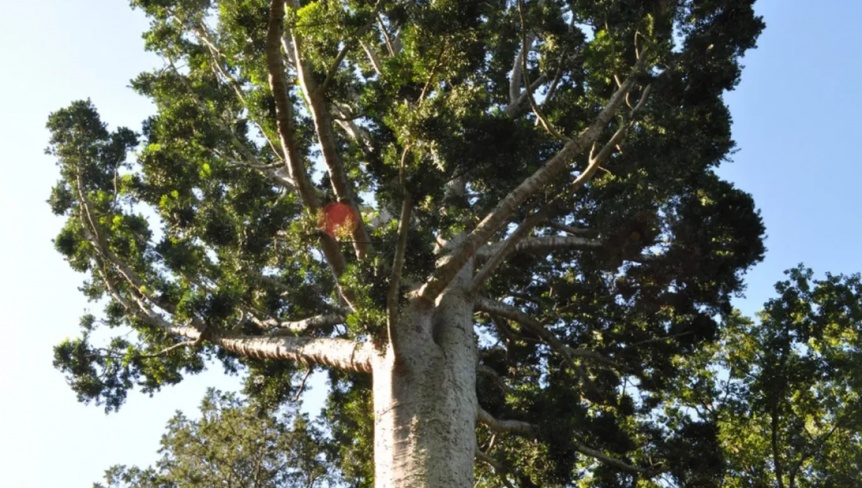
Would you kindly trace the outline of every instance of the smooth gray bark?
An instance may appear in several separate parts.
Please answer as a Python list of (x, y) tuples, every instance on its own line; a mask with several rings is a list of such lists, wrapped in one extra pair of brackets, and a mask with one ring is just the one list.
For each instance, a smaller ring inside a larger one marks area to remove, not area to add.
[(405, 312), (398, 326), (398, 338), (389, 345), (384, 355), (378, 356), (373, 364), (375, 419), (375, 488), (472, 488), (474, 479), (473, 468), (476, 442), (475, 429), (478, 404), (475, 387), (477, 349), (472, 326), (473, 304), (467, 293), (473, 266), (468, 264), (432, 306), (424, 306), (416, 299)]

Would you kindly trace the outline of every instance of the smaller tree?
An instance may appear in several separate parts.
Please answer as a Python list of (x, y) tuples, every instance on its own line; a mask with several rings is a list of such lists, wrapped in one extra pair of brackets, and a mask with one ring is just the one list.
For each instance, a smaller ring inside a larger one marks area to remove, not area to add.
[(722, 428), (732, 475), (740, 480), (728, 486), (775, 486), (779, 488), (812, 487), (856, 487), (862, 477), (862, 407), (862, 284), (859, 275), (847, 276), (827, 274), (825, 280), (814, 280), (811, 269), (800, 266), (787, 272), (789, 279), (775, 284), (778, 297), (766, 302), (758, 325), (745, 320), (734, 321), (727, 329), (725, 366), (731, 372), (728, 384), (729, 397)]
[[(710, 484), (697, 483), (692, 486), (720, 486), (724, 488), (856, 488), (862, 476), (862, 296), (860, 276), (827, 275), (824, 280), (815, 280), (810, 269), (799, 266), (786, 272), (789, 279), (776, 284), (777, 297), (767, 301), (756, 322), (735, 312), (725, 320), (721, 341), (709, 346), (690, 359), (689, 371), (697, 371), (696, 375), (678, 379), (676, 398), (684, 399), (669, 410), (669, 416), (679, 423), (714, 425), (718, 427), (718, 441), (723, 458), (715, 466), (725, 473)], [(691, 476), (705, 473), (700, 467)]]
[(114, 465), (105, 472), (105, 484), (95, 483), (93, 488), (114, 488), (129, 487), (152, 488), (207, 487), (275, 487), (320, 488), (334, 485), (331, 447), (318, 428), (310, 422), (307, 416), (282, 406), (275, 414), (265, 407), (247, 402), (233, 394), (210, 389), (201, 403), (199, 420), (191, 420), (180, 411), (169, 421), (161, 441), (160, 458), (154, 465), (143, 469), (135, 466)]

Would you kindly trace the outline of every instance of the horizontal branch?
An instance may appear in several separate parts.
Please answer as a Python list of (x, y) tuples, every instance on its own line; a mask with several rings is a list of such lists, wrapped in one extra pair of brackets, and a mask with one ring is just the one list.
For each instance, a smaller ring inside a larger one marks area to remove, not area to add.
[(501, 432), (512, 433), (531, 437), (536, 435), (537, 431), (537, 426), (524, 421), (512, 420), (504, 420), (495, 418), (487, 411), (479, 407), (477, 411), (477, 421), (494, 431)]
[(200, 345), (205, 337), (212, 343), (242, 357), (262, 359), (288, 360), (303, 364), (334, 367), (343, 370), (358, 372), (371, 372), (372, 346), (368, 343), (359, 343), (348, 339), (326, 338), (270, 336), (265, 337), (222, 335), (215, 331), (209, 331), (207, 326), (198, 319), (192, 319), (193, 326), (177, 326), (139, 302), (136, 310), (116, 292), (109, 284), (109, 291), (128, 311), (150, 325), (158, 328), (172, 335), (183, 337), (189, 340), (173, 347)]
[(269, 320), (261, 321), (259, 325), (269, 328), (277, 328), (268, 336), (281, 336), (301, 333), (311, 329), (331, 326), (343, 323), (345, 322), (345, 316), (338, 314), (323, 314), (296, 321), (285, 321)]
[[(561, 250), (598, 249), (605, 244), (600, 240), (574, 236), (540, 236), (536, 237), (524, 238), (514, 245), (512, 251), (514, 253), (546, 253)], [(504, 243), (500, 242), (481, 248), (477, 253), (477, 258), (484, 258), (489, 257), (503, 247)]]
[(219, 336), (215, 336), (210, 340), (215, 344), (231, 352), (244, 357), (259, 359), (289, 360), (304, 364), (331, 367), (349, 371), (371, 373), (372, 364), (373, 346), (369, 343), (360, 343), (352, 340), (332, 338), (286, 337)]
[(477, 251), (477, 257), (482, 258), (487, 256), (487, 260), (483, 266), (475, 275), (469, 289), (471, 294), (475, 294), (482, 285), (501, 264), (514, 252), (516, 244), (533, 230), (538, 223), (547, 217), (547, 207), (542, 209), (531, 214), (503, 241), (493, 246), (493, 250), (489, 246), (485, 246)]
[(579, 452), (593, 458), (603, 463), (625, 471), (643, 474), (649, 474), (648, 470), (625, 462), (619, 459), (607, 455), (599, 451), (581, 444), (575, 443), (575, 449)]
[(585, 228), (575, 227), (563, 224), (558, 222), (551, 221), (546, 224), (555, 229), (565, 232), (570, 235), (585, 238), (596, 238), (599, 234), (596, 230)]

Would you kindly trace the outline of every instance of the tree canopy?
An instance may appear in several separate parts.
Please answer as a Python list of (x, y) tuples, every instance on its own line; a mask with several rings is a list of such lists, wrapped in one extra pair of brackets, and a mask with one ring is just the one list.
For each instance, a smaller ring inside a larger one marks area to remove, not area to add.
[[(81, 399), (116, 411), (132, 387), (151, 393), (217, 361), (229, 372), (245, 374), (247, 394), (269, 402), (289, 401), (306, 367), (331, 369), (325, 428), (341, 441), (340, 466), (348, 482), (363, 486), (482, 486), (656, 486), (664, 479), (692, 487), (720, 472), (718, 419), (677, 415), (681, 378), (696, 377), (699, 353), (722, 337), (719, 322), (732, 316), (731, 298), (742, 291), (744, 271), (763, 257), (763, 225), (751, 197), (714, 173), (734, 148), (723, 94), (738, 84), (742, 54), (753, 46), (763, 26), (748, 0), (386, 1), (134, 0), (151, 20), (145, 46), (163, 58), (164, 66), (136, 77), (131, 86), (158, 108), (137, 133), (122, 127), (110, 132), (90, 101), (78, 101), (49, 116), (50, 147), (62, 174), (49, 199), (53, 211), (68, 218), (54, 243), (73, 268), (87, 275), (82, 292), (105, 305), (103, 314), (82, 317), (81, 336), (56, 346), (55, 361)], [(320, 224), (321, 210), (332, 201), (350, 206), (359, 224), (333, 233)]]

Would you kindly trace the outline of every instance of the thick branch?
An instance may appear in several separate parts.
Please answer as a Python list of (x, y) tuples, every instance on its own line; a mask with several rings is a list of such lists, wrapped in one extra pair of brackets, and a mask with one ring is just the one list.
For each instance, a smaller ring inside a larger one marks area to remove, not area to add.
[[(568, 250), (599, 249), (605, 244), (601, 241), (596, 239), (591, 239), (574, 236), (539, 236), (520, 239), (518, 243), (511, 247), (511, 253), (547, 253), (562, 250)], [(502, 250), (507, 248), (508, 240), (484, 247), (477, 252), (477, 257), (482, 258), (493, 256)]]
[[(547, 236), (525, 239), (532, 229), (548, 215), (550, 206), (546, 204), (543, 208), (532, 214), (520, 224), (518, 228), (501, 243), (481, 248), (477, 251), (478, 257), (489, 256), (489, 260), (476, 276), (470, 288), (471, 293), (475, 293), (482, 284), (498, 266), (502, 264), (510, 255), (519, 252), (551, 252), (556, 250), (573, 249), (594, 249), (599, 248), (604, 244), (600, 241), (586, 238), (595, 234), (591, 232), (580, 232), (576, 229), (560, 224), (554, 225), (573, 235), (569, 236)], [(597, 154), (595, 154), (595, 144), (591, 150), (587, 167), (572, 184), (572, 191), (576, 191), (589, 181), (618, 145), (629, 125), (623, 125), (613, 135)], [(641, 98), (636, 107), (631, 110), (630, 117), (634, 115), (643, 105), (649, 96), (650, 86), (643, 90)]]
[[(318, 86), (310, 65), (303, 57), (302, 46), (302, 39), (294, 36), (292, 40), (300, 84), (307, 97), (317, 137), (321, 147), (323, 158), (328, 170), (333, 191), (340, 202), (350, 206), (359, 218), (359, 222), (352, 231), (353, 245), (358, 258), (363, 258), (370, 243), (370, 239), (356, 201), (352, 187), (348, 179), (341, 156), (337, 149), (332, 119), (325, 98), (326, 81), (323, 85)], [(343, 58), (347, 51), (348, 46), (352, 46), (356, 38), (354, 37), (346, 43), (339, 56)], [(327, 79), (331, 78), (342, 60), (338, 58), (331, 68)], [(298, 1), (291, 0), (291, 6), (298, 9)]]
[(523, 81), (523, 75), (522, 70), (523, 66), (522, 59), (527, 55), (527, 51), (531, 48), (536, 36), (532, 34), (525, 34), (514, 61), (512, 70), (510, 74), (509, 89), (510, 107), (518, 104), (521, 99), (521, 85)]
[[(207, 337), (212, 343), (240, 356), (259, 359), (291, 360), (304, 364), (334, 367), (343, 370), (359, 372), (371, 372), (372, 345), (365, 343), (358, 343), (351, 340), (330, 338), (290, 337), (259, 337), (222, 335), (208, 330)], [(192, 321), (196, 326), (177, 326), (153, 311), (139, 301), (137, 309), (132, 308), (119, 294), (107, 278), (103, 276), (112, 296), (131, 313), (153, 326), (159, 328), (172, 335), (184, 337), (191, 340), (172, 347), (201, 344), (207, 327), (196, 319)]]
[[(207, 47), (211, 57), (213, 70), (216, 76), (224, 78), (234, 91), (243, 107), (249, 106), (243, 93), (241, 83), (228, 73), (222, 66), (221, 58), (227, 62), (227, 58), (221, 52), (212, 40), (212, 35), (209, 28), (203, 20), (195, 30), (199, 40), (204, 43)], [(278, 155), (278, 151), (275, 145), (260, 123), (253, 120), (259, 131), (276, 155)]]
[(399, 293), (401, 286), (401, 279), (405, 258), (412, 208), (412, 200), (410, 194), (405, 192), (402, 204), (398, 232), (398, 240), (392, 266), (392, 271), (390, 277), (390, 285), (387, 294), (386, 300), (388, 319), (388, 329), (390, 332), (390, 341), (393, 329), (396, 325), (399, 305)]
[[(278, 0), (272, 0), (270, 7), (266, 44), (267, 66), (269, 73), (269, 80), (276, 107), (276, 119), (279, 136), (290, 176), (296, 186), (303, 203), (311, 212), (316, 213), (320, 207), (318, 199), (304, 166), (295, 136), (292, 108), (285, 79), (285, 69), (283, 57), (280, 53), (285, 11), (284, 3)], [(324, 232), (321, 237), (323, 253), (336, 276), (340, 276), (344, 271), (346, 264), (335, 239)], [(342, 290), (342, 295), (350, 302), (346, 294)]]
[(784, 488), (784, 484), (783, 463), (781, 457), (781, 450), (779, 426), (779, 409), (780, 407), (778, 402), (774, 403), (770, 413), (771, 419), (770, 427), (771, 429), (771, 447), (775, 477), (778, 484), (778, 488)]
[(477, 421), (494, 431), (501, 432), (512, 433), (531, 437), (536, 435), (537, 431), (537, 426), (523, 421), (495, 419), (490, 413), (479, 407), (477, 411)]
[[(497, 205), (477, 226), (452, 253), (442, 258), (437, 270), (418, 292), (419, 297), (428, 302), (433, 302), (480, 246), (489, 240), (493, 234), (500, 230), (522, 203), (542, 188), (551, 183), (556, 176), (578, 155), (594, 144), (616, 113), (628, 92), (634, 87), (636, 74), (642, 69), (646, 57), (642, 56), (631, 73), (612, 96), (605, 107), (590, 126), (569, 142), (554, 156), (547, 161), (535, 172), (504, 197)], [(595, 173), (585, 171), (576, 183), (583, 184)]]
[(304, 364), (334, 367), (342, 370), (371, 373), (372, 347), (369, 343), (358, 343), (352, 340), (331, 338), (281, 337), (215, 336), (210, 340), (215, 344), (240, 356), (258, 359), (292, 360)]

